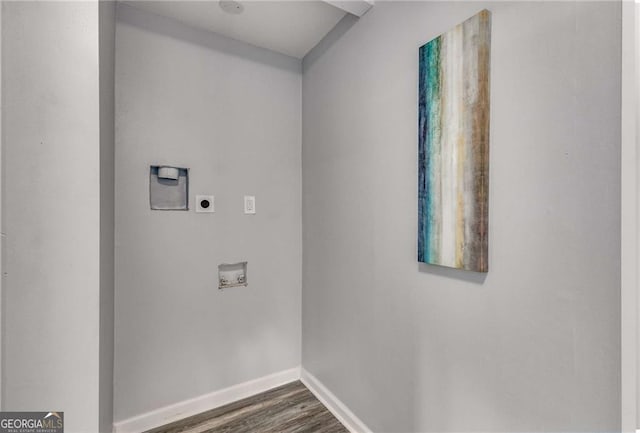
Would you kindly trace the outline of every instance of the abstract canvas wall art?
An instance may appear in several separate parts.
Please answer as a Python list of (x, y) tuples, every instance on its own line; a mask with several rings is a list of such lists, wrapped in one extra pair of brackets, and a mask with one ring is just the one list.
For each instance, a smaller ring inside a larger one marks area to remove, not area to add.
[(488, 271), (489, 94), (491, 14), (484, 10), (419, 48), (419, 143), (418, 258), (419, 262), (480, 272)]

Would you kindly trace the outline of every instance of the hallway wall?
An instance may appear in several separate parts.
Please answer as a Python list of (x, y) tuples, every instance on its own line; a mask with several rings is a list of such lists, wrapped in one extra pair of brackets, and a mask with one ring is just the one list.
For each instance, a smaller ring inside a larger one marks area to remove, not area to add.
[(115, 228), (114, 224), (115, 202), (114, 190), (115, 154), (115, 80), (115, 1), (99, 1), (99, 52), (100, 75), (99, 79), (100, 91), (100, 359), (99, 432), (104, 433), (113, 431), (114, 334), (114, 259), (114, 242)]
[[(3, 291), (4, 277), (3, 279), (5, 265), (3, 256), (5, 246), (4, 237), (0, 235), (0, 410), (2, 410), (3, 396), (3, 355), (4, 341), (3, 306), (4, 298)], [(2, 43), (1, 39), (2, 31), (2, 1), (0, 0), (0, 227), (4, 227), (2, 222), (3, 214), (2, 207), (3, 203), (2, 199), (4, 195), (2, 184), (3, 180), (2, 175), (2, 136), (2, 113), (3, 109), (2, 102)]]
[(637, 319), (639, 310), (638, 297), (638, 269), (640, 265), (637, 246), (639, 238), (638, 227), (639, 220), (638, 213), (638, 142), (637, 137), (639, 89), (640, 78), (636, 66), (640, 51), (636, 23), (639, 16), (635, 2), (622, 2), (621, 91), (621, 298), (621, 421), (622, 432), (635, 432), (638, 426), (638, 389), (637, 368), (639, 364), (637, 345), (639, 329)]
[(99, 7), (97, 1), (85, 2), (2, 2), (2, 171), (3, 295), (3, 348), (2, 409), (6, 411), (40, 411), (57, 410), (65, 412), (65, 431), (69, 433), (99, 432), (99, 394), (109, 389), (100, 389), (100, 229), (100, 180)]
[[(119, 4), (116, 35), (116, 236), (115, 417), (116, 421), (286, 369), (300, 365), (301, 219), (301, 61), (186, 26), (177, 22)], [(149, 210), (149, 165), (164, 164), (190, 168), (189, 212)], [(248, 260), (248, 287), (217, 290), (217, 264)], [(215, 194), (215, 214), (194, 213), (195, 194)], [(256, 215), (243, 215), (243, 195), (256, 195)]]
[[(498, 431), (519, 432), (608, 432), (620, 430), (620, 63), (621, 7), (619, 2), (380, 2), (355, 24), (346, 18), (303, 62), (303, 365), (375, 432), (422, 432)], [(493, 13), (492, 37), (489, 273), (484, 275), (419, 264), (416, 259), (417, 207), (417, 99), (418, 47), (486, 7)]]
[[(635, 128), (636, 152), (638, 152), (640, 145), (640, 4), (634, 1), (635, 15), (635, 24), (633, 29), (635, 33), (635, 43), (633, 46), (635, 49), (635, 100), (630, 103), (635, 103), (633, 110), (635, 110)], [(640, 431), (640, 286), (636, 286), (636, 291), (635, 295), (636, 303), (636, 313), (635, 317), (636, 323), (636, 369), (635, 373), (636, 381), (636, 428)], [(636, 237), (634, 247), (640, 248), (640, 219), (636, 221)], [(640, 175), (640, 164), (636, 160), (635, 172), (633, 174)], [(636, 284), (640, 283), (640, 279), (636, 273)], [(636, 192), (640, 190), (640, 185), (636, 183)], [(640, 269), (640, 263), (636, 263), (636, 269)], [(636, 260), (640, 258), (636, 249)], [(640, 218), (640, 213), (635, 215)], [(640, 181), (637, 177), (636, 182)]]

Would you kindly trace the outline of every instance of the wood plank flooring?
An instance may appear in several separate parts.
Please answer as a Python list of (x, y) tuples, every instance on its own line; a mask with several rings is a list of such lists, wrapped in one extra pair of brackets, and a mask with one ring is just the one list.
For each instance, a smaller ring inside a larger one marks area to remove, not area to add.
[(296, 381), (254, 396), (160, 427), (150, 430), (145, 433), (348, 433), (347, 429), (330, 413), (300, 381)]

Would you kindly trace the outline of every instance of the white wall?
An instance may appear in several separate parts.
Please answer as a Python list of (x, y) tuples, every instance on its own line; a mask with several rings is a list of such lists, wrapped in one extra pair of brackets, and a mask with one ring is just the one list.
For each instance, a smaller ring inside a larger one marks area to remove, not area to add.
[(98, 1), (88, 2), (4, 2), (2, 14), (2, 97), (3, 229), (5, 238), (3, 331), (4, 335), (3, 410), (60, 410), (65, 412), (66, 432), (83, 433), (98, 431), (99, 402), (100, 204), (100, 143), (98, 22), (99, 16)]
[(637, 103), (640, 99), (638, 92), (640, 80), (636, 66), (640, 52), (636, 24), (637, 14), (635, 2), (625, 1), (622, 4), (622, 28), (621, 115), (621, 287), (621, 422), (622, 432), (635, 432), (638, 425), (638, 398), (637, 375), (639, 359), (637, 355), (638, 321), (638, 269), (639, 265), (638, 246), (640, 235), (638, 231), (638, 175), (639, 169), (637, 132), (638, 116)]
[[(632, 371), (631, 377), (635, 376), (635, 403), (636, 427), (640, 431), (640, 284), (639, 272), (640, 266), (640, 213), (638, 195), (640, 191), (640, 163), (638, 152), (640, 145), (640, 5), (634, 2), (630, 4), (624, 4), (625, 10), (623, 16), (626, 26), (623, 36), (628, 51), (623, 51), (623, 81), (623, 110), (623, 120), (629, 123), (634, 122), (633, 126), (627, 126), (626, 132), (631, 136), (624, 137), (628, 141), (623, 141), (623, 149), (629, 149), (628, 154), (623, 154), (623, 170), (628, 167), (626, 173), (630, 173), (636, 177), (628, 180), (623, 177), (623, 191), (630, 193), (635, 192), (635, 201), (630, 197), (623, 195), (623, 202), (626, 206), (635, 205), (635, 214), (627, 211), (623, 206), (623, 225), (625, 221), (625, 216), (630, 214), (636, 216), (635, 220), (628, 223), (626, 227), (631, 227), (635, 232), (635, 237), (630, 240), (623, 238), (624, 245), (628, 245), (635, 240), (635, 252), (635, 292), (623, 285), (626, 290), (623, 294), (623, 312), (627, 320), (626, 325), (632, 327), (635, 320), (635, 345), (628, 343), (626, 347), (633, 349), (636, 360), (635, 371), (628, 366), (626, 372)], [(630, 328), (626, 326), (623, 330), (623, 340), (634, 335)], [(628, 390), (632, 385), (624, 382), (630, 375), (623, 372), (623, 390)], [(635, 156), (632, 161), (626, 162), (624, 157)], [(635, 315), (631, 309), (635, 299)], [(633, 43), (628, 42), (632, 32)], [(630, 390), (623, 395), (631, 394)], [(629, 186), (634, 185), (635, 189)]]
[[(621, 4), (610, 2), (502, 2), (490, 3), (380, 2), (353, 27), (347, 21), (334, 31), (343, 36), (329, 39), (305, 59), (303, 83), (303, 364), (374, 431), (413, 432), (507, 431), (511, 432), (620, 431), (620, 66)], [(486, 276), (416, 263), (417, 201), (417, 97), (418, 47), (486, 6), (493, 13), (492, 58), (490, 205), (490, 271)]]
[[(3, 394), (3, 347), (4, 343), (3, 308), (3, 293), (2, 288), (4, 279), (4, 275), (3, 271), (4, 267), (4, 233), (2, 229), (0, 229), (0, 410), (2, 410)], [(2, 223), (2, 200), (3, 195), (2, 181), (3, 183), (2, 174), (2, 141), (2, 84), (2, 19), (3, 1), (0, 0), (0, 228), (4, 227)]]
[[(300, 61), (188, 27), (120, 4), (116, 32), (116, 270), (115, 419), (122, 420), (144, 412), (300, 365), (301, 217), (301, 77)], [(190, 212), (149, 210), (148, 180), (149, 164), (172, 164), (190, 168)], [(217, 264), (248, 259), (248, 288), (217, 290)], [(196, 214), (192, 207), (195, 194), (215, 194), (216, 214)], [(251, 217), (241, 214), (244, 194), (257, 196), (257, 214)]]

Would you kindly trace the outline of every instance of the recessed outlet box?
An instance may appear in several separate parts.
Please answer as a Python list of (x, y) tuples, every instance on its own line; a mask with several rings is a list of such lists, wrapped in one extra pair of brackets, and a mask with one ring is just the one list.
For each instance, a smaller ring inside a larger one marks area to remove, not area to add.
[(256, 213), (256, 209), (255, 196), (244, 196), (244, 214), (254, 214)]
[(221, 264), (218, 266), (219, 282), (219, 289), (222, 289), (232, 287), (247, 286), (247, 262), (240, 262), (238, 263), (226, 264)]
[(213, 195), (196, 195), (196, 213), (215, 213), (215, 204)]

